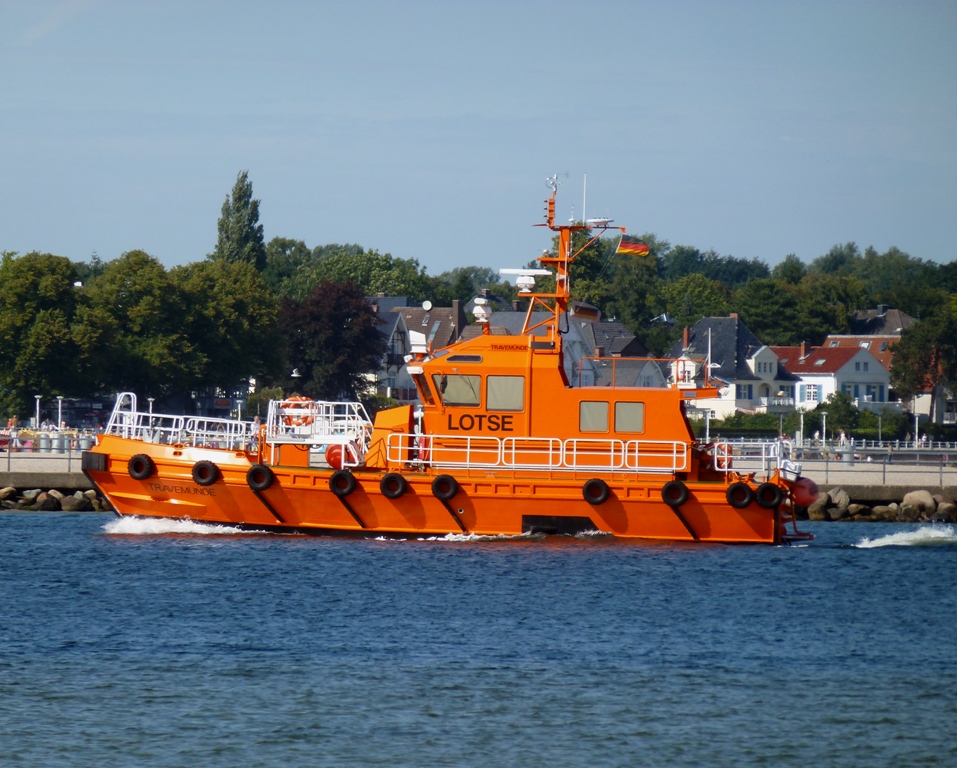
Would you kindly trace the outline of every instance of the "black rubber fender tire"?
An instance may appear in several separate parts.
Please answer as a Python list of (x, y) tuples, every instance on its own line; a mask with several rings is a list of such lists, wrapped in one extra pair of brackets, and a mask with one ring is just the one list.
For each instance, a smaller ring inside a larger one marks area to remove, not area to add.
[(742, 509), (749, 506), (754, 501), (754, 493), (748, 484), (737, 482), (729, 486), (726, 491), (726, 499), (731, 506), (737, 509)]
[(585, 482), (582, 488), (583, 497), (588, 503), (596, 506), (604, 503), (610, 497), (610, 489), (606, 482), (599, 478), (592, 478)]
[(133, 479), (140, 480), (145, 480), (154, 474), (156, 470), (155, 464), (151, 457), (145, 454), (136, 454), (128, 461), (128, 468), (129, 474)]
[(208, 486), (212, 485), (219, 479), (221, 474), (217, 465), (211, 461), (206, 460), (202, 460), (195, 463), (192, 470), (192, 478), (199, 486)]
[(662, 487), (661, 494), (663, 501), (672, 508), (677, 508), (682, 506), (688, 501), (689, 493), (687, 486), (681, 480), (673, 480), (668, 482)]
[(432, 491), (434, 496), (443, 501), (449, 501), (458, 493), (459, 485), (456, 479), (452, 476), (443, 474), (436, 477), (432, 483)]
[(247, 482), (251, 489), (258, 492), (264, 491), (273, 485), (275, 478), (275, 474), (269, 466), (258, 464), (254, 464), (249, 469), (246, 476)]
[(404, 495), (408, 486), (406, 479), (401, 475), (397, 473), (388, 473), (380, 480), (380, 489), (384, 497), (391, 499), (396, 499)]
[(765, 482), (758, 486), (755, 492), (755, 499), (760, 506), (766, 509), (775, 509), (782, 503), (784, 496), (780, 487), (770, 482)]
[(357, 486), (357, 482), (354, 475), (350, 471), (341, 469), (336, 471), (330, 476), (329, 483), (330, 490), (338, 497), (343, 498), (354, 492)]

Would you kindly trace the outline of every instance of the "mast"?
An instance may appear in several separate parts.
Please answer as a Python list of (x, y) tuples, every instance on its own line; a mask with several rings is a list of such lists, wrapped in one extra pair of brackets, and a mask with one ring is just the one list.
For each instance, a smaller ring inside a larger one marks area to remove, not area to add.
[[(611, 226), (608, 220), (602, 219), (593, 227), (597, 232), (583, 245), (572, 254), (572, 243), (573, 233), (591, 229), (584, 221), (580, 223), (556, 224), (555, 217), (555, 207), (558, 183), (556, 174), (546, 180), (547, 185), (551, 188), (551, 195), (545, 201), (546, 223), (533, 226), (545, 226), (558, 235), (558, 246), (556, 256), (549, 255), (547, 251), (537, 258), (542, 266), (554, 271), (555, 279), (555, 289), (553, 293), (532, 293), (522, 335), (526, 335), (540, 327), (548, 327), (548, 340), (556, 343), (557, 351), (560, 351), (559, 321), (562, 314), (567, 312), (571, 293), (569, 267), (579, 255), (594, 243), (608, 230), (616, 230), (625, 235), (625, 227)], [(548, 311), (551, 315), (548, 319), (532, 325), (532, 314), (536, 309)]]

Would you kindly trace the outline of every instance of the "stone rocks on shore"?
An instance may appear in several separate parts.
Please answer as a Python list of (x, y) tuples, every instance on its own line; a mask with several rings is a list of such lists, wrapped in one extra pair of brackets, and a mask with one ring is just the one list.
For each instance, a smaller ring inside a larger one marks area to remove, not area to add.
[(40, 489), (31, 489), (18, 492), (16, 488), (8, 487), (0, 489), (0, 507), (4, 510), (61, 511), (109, 511), (111, 508), (105, 500), (99, 498), (94, 490), (78, 491), (71, 495), (67, 495), (55, 489), (44, 491)]
[[(852, 502), (847, 492), (840, 488), (835, 488), (821, 494), (816, 502), (806, 509), (806, 517), (810, 520), (829, 521), (846, 520), (850, 521), (913, 522), (940, 522), (957, 523), (957, 504), (950, 498), (940, 495), (933, 495), (925, 490), (917, 490), (907, 493), (900, 503), (895, 502), (872, 506)], [(801, 510), (799, 506), (797, 515), (801, 517)]]

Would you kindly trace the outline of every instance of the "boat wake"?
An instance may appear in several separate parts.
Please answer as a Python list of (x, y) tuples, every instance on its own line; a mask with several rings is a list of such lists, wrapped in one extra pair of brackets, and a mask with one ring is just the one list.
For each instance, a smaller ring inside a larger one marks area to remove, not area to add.
[(949, 526), (925, 525), (914, 530), (898, 532), (874, 539), (862, 538), (855, 546), (859, 548), (874, 548), (890, 546), (932, 546), (957, 544), (957, 532), (954, 528)]
[(126, 535), (130, 536), (147, 535), (261, 535), (254, 531), (248, 531), (232, 526), (198, 522), (187, 519), (165, 519), (130, 517), (122, 517), (110, 521), (103, 526), (103, 531), (109, 535)]

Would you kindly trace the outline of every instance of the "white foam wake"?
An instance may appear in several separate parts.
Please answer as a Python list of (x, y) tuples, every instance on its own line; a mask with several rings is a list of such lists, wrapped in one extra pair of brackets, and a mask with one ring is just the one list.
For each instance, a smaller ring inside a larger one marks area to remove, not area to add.
[(198, 522), (186, 519), (165, 519), (130, 517), (122, 517), (111, 520), (103, 526), (104, 532), (111, 535), (161, 535), (168, 534), (209, 535), (231, 535), (253, 533), (236, 527), (209, 523)]
[(862, 538), (855, 547), (862, 548), (872, 548), (890, 546), (919, 546), (957, 544), (957, 533), (953, 527), (940, 525), (923, 525), (915, 529), (898, 532), (874, 539)]

